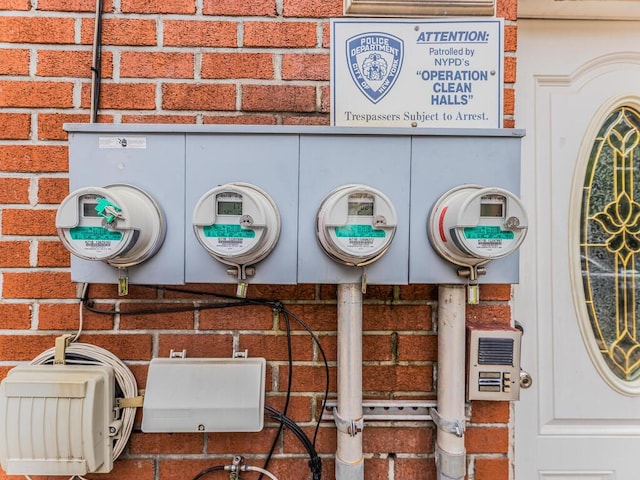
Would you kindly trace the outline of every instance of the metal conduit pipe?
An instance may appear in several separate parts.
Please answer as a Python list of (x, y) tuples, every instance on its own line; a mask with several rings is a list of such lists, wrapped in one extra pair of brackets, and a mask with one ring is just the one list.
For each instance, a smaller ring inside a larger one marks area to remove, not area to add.
[(466, 339), (465, 316), (465, 285), (440, 285), (438, 295), (438, 355), (437, 378), (437, 410), (431, 409), (432, 417), (437, 426), (436, 456), (437, 480), (454, 480), (463, 479), (466, 473), (466, 454), (464, 442), (465, 416), (465, 355)]
[(334, 417), (337, 428), (337, 449), (335, 461), (335, 476), (337, 480), (364, 480), (364, 460), (362, 442), (363, 419), (362, 396), (362, 284), (339, 284), (337, 288), (337, 344), (338, 352), (337, 359), (338, 369), (337, 392), (337, 406), (334, 410)]

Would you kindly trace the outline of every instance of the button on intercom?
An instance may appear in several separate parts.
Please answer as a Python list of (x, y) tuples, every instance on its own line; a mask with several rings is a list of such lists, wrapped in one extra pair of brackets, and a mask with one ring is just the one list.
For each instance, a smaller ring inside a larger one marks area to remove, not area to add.
[(364, 266), (376, 261), (388, 250), (395, 234), (397, 225), (397, 217), (395, 209), (389, 198), (380, 191), (369, 186), (353, 184), (340, 187), (330, 193), (324, 200), (319, 210), (316, 221), (316, 232), (321, 246), (327, 255), (338, 262), (351, 266)]
[(56, 220), (57, 233), (63, 244), (73, 255), (86, 260), (99, 260), (121, 269), (120, 282), (120, 294), (126, 294), (126, 268), (137, 265), (152, 257), (160, 248), (165, 238), (166, 228), (164, 216), (159, 206), (152, 197), (139, 188), (124, 184), (116, 184), (103, 187), (87, 187), (76, 190), (65, 198), (57, 211)]
[(259, 262), (269, 255), (276, 245), (280, 234), (281, 223), (279, 211), (273, 199), (263, 190), (253, 184), (234, 182), (213, 188), (200, 197), (193, 211), (193, 227), (199, 243), (217, 260), (236, 269), (229, 272), (237, 275), (239, 280), (245, 279), (253, 273), (248, 267)]

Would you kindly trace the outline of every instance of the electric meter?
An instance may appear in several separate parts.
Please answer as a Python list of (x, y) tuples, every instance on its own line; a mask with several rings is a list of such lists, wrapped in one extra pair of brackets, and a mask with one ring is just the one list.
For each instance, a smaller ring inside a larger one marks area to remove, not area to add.
[(509, 191), (499, 188), (487, 188), (475, 185), (463, 185), (450, 190), (440, 197), (432, 209), (427, 230), (432, 245), (439, 255), (457, 265), (474, 268), (495, 259), (509, 255), (517, 249), (525, 238), (528, 226), (526, 212), (520, 200)]
[(364, 185), (353, 184), (339, 187), (325, 198), (319, 210), (316, 221), (316, 234), (322, 248), (329, 257), (343, 264), (351, 266), (365, 266), (379, 259), (388, 249), (396, 232), (397, 218), (395, 209), (388, 197), (378, 190)]
[(243, 279), (252, 273), (244, 267), (257, 263), (269, 255), (276, 245), (279, 237), (281, 224), (279, 211), (275, 203), (269, 195), (255, 185), (237, 182), (233, 182), (211, 189), (201, 197), (194, 208), (193, 217), (193, 225), (196, 236), (201, 245), (216, 259), (225, 264), (237, 267), (238, 278)]
[(65, 198), (59, 207), (56, 218), (57, 233), (63, 244), (73, 255), (86, 260), (99, 260), (121, 269), (136, 265), (152, 257), (158, 250), (164, 241), (166, 230), (164, 215), (155, 200), (142, 190), (134, 186), (123, 184), (116, 184), (103, 187), (87, 187), (74, 191)]

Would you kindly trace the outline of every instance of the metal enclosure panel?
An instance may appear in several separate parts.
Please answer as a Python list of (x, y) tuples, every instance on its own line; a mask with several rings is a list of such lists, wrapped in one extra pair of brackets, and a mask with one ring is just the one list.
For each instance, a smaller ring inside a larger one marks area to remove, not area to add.
[(186, 194), (186, 210), (187, 222), (185, 231), (186, 259), (186, 270), (185, 277), (187, 282), (235, 283), (237, 278), (226, 273), (229, 266), (216, 260), (199, 244), (192, 227), (193, 210), (200, 197), (214, 187), (231, 182), (242, 182), (254, 184), (269, 194), (278, 206), (281, 219), (281, 231), (277, 245), (267, 257), (256, 265), (256, 274), (248, 279), (249, 283), (296, 284), (298, 175), (298, 135), (250, 134), (239, 130), (234, 134), (187, 135), (186, 150), (187, 161), (186, 174), (187, 189)]
[(299, 246), (298, 251), (298, 283), (356, 283), (361, 281), (362, 269), (339, 264), (326, 255), (320, 246), (315, 231), (315, 223), (318, 210), (327, 194), (339, 186), (352, 183), (367, 185), (378, 189), (389, 197), (397, 212), (398, 224), (395, 236), (389, 249), (381, 259), (366, 267), (367, 284), (408, 284), (409, 224), (409, 192), (411, 137), (404, 136), (333, 135), (329, 136), (301, 135), (300, 142)]
[[(457, 267), (439, 256), (431, 246), (427, 233), (427, 223), (432, 207), (440, 196), (452, 188), (464, 184), (476, 184), (489, 187), (501, 187), (519, 196), (520, 188), (520, 136), (468, 136), (442, 137), (413, 136), (411, 159), (411, 218), (409, 283), (465, 284), (468, 280), (457, 275)], [(519, 256), (517, 252), (506, 257), (489, 262), (486, 266), (487, 274), (479, 276), (479, 283), (519, 283)]]
[[(116, 183), (126, 183), (143, 189), (158, 203), (165, 216), (167, 231), (163, 245), (151, 259), (128, 269), (129, 282), (133, 284), (184, 284), (184, 203), (185, 135), (178, 133), (166, 133), (130, 132), (126, 125), (120, 125), (121, 129), (114, 128), (104, 132), (69, 132), (69, 170), (70, 192), (85, 186), (104, 186)], [(72, 281), (98, 283), (118, 283), (118, 270), (104, 262), (83, 260), (72, 255), (71, 262)], [(124, 138), (136, 140), (135, 147), (116, 147), (117, 140)]]
[(142, 432), (254, 432), (262, 430), (264, 419), (264, 411), (266, 360), (262, 358), (239, 358), (235, 359), (211, 358), (156, 358), (150, 362), (143, 409)]

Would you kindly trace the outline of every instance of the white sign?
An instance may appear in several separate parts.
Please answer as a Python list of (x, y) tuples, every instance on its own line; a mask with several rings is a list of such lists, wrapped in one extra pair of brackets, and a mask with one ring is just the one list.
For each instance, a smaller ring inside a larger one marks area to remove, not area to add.
[(420, 20), (397, 19), (354, 19), (342, 18), (331, 20), (331, 124), (337, 126), (435, 127), (440, 128), (503, 128), (503, 18), (476, 19)]

